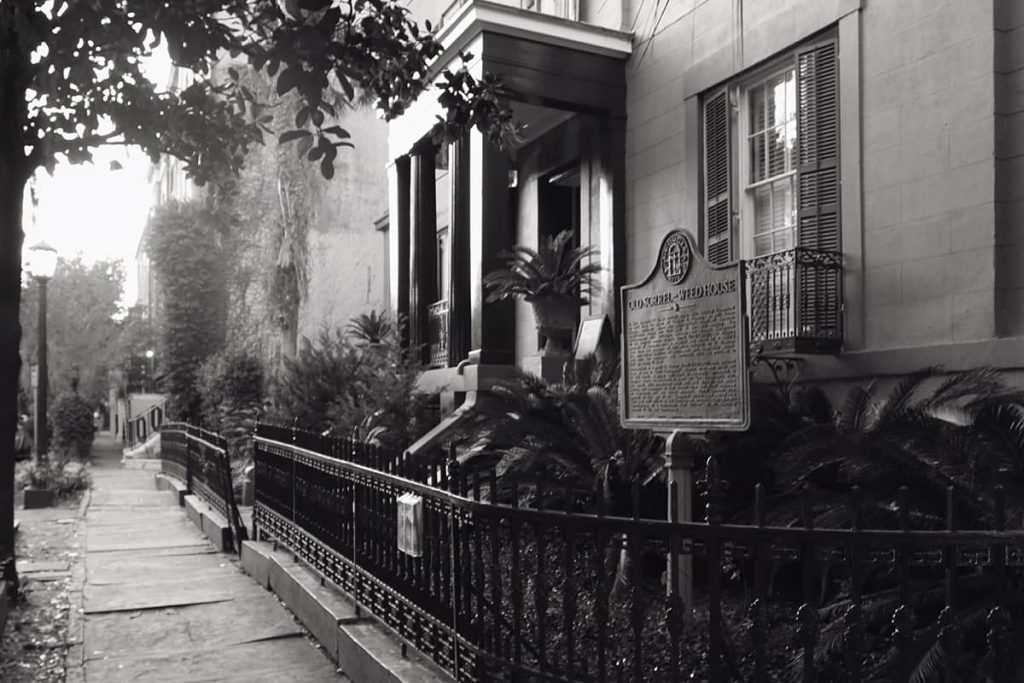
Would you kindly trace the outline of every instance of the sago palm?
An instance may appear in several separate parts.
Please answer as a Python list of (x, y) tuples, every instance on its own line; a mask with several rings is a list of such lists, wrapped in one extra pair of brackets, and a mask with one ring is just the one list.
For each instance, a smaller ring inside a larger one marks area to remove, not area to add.
[(594, 276), (602, 269), (596, 258), (598, 253), (595, 247), (573, 247), (573, 231), (565, 230), (556, 235), (549, 237), (535, 250), (529, 247), (517, 245), (499, 255), (505, 267), (494, 271), (485, 276), (484, 283), (489, 290), (487, 300), (491, 302), (517, 297), (532, 301), (549, 297), (572, 300), (582, 305), (587, 303), (595, 288)]
[(620, 422), (617, 397), (618, 364), (583, 362), (579, 371), (567, 363), (568, 372), (561, 383), (550, 384), (535, 376), (521, 372), (514, 377), (493, 387), (490, 397), (481, 402), (461, 435), (465, 446), (458, 460), (468, 469), (487, 470), (494, 468), (499, 479), (543, 480), (554, 489), (563, 488), (589, 497), (592, 505), (609, 514), (627, 514), (631, 512), (631, 491), (634, 481), (644, 487), (661, 475), (663, 466), (658, 439), (649, 432), (623, 429)]
[(781, 491), (770, 514), (775, 523), (797, 522), (801, 517), (798, 497), (809, 498), (817, 526), (837, 527), (851, 524), (851, 494), (857, 486), (865, 503), (863, 524), (892, 528), (897, 526), (896, 502), (903, 486), (917, 525), (936, 529), (944, 524), (947, 489), (953, 490), (954, 511), (959, 525), (981, 527), (991, 523), (992, 507), (986, 488), (1000, 483), (1007, 487), (1013, 516), (1019, 517), (1024, 505), (1024, 394), (1004, 384), (995, 371), (985, 368), (947, 375), (939, 368), (931, 367), (915, 372), (896, 384), (889, 393), (879, 399), (874, 386), (850, 389), (834, 421), (800, 430), (781, 444), (773, 458)]
[[(808, 508), (816, 527), (850, 527), (858, 508), (865, 527), (898, 528), (901, 504), (908, 506), (913, 528), (943, 528), (949, 499), (957, 528), (991, 529), (996, 517), (992, 488), (999, 483), (1006, 489), (1009, 527), (1019, 529), (1024, 502), (1024, 395), (1004, 383), (996, 371), (986, 368), (948, 375), (939, 368), (925, 368), (898, 382), (889, 393), (879, 398), (874, 385), (850, 390), (833, 422), (804, 428), (783, 443), (774, 456), (783, 492), (772, 499), (769, 517), (774, 524), (798, 524)], [(985, 680), (992, 659), (985, 647), (988, 613), (996, 606), (995, 577), (986, 567), (955, 574), (956, 611), (952, 612), (962, 645), (954, 663), (957, 680)], [(946, 586), (940, 577), (926, 568), (915, 572), (911, 604), (906, 607), (905, 632), (911, 634), (912, 681), (939, 680), (947, 654), (938, 638), (937, 618), (945, 602)], [(882, 655), (869, 658), (869, 679), (890, 677), (899, 659), (886, 634), (901, 603), (894, 577), (885, 564), (868, 569), (862, 583), (864, 594), (860, 608), (869, 649)], [(818, 615), (823, 626), (814, 657), (823, 676), (842, 661), (846, 629), (844, 618), (852, 604), (845, 567), (837, 566), (826, 569), (837, 576)], [(1019, 616), (1024, 600), (1012, 577), (999, 599), (1011, 617), (1008, 628), (1017, 635), (1021, 627)], [(1021, 673), (1018, 656), (1006, 665)], [(794, 672), (801, 664), (794, 658)]]

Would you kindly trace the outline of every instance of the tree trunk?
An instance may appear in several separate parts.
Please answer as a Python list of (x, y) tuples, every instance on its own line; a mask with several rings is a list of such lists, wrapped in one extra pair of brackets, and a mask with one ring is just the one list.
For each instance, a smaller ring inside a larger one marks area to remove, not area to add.
[(2, 579), (12, 580), (14, 589), (17, 583), (14, 559), (14, 445), (16, 430), (20, 359), (19, 351), (21, 332), (19, 317), (21, 287), (22, 211), (24, 189), (30, 174), (30, 166), (25, 154), (24, 132), (27, 116), (26, 94), (30, 74), (29, 51), (19, 37), (18, 27), (25, 25), (26, 11), (33, 11), (33, 3), (0, 3), (0, 570)]

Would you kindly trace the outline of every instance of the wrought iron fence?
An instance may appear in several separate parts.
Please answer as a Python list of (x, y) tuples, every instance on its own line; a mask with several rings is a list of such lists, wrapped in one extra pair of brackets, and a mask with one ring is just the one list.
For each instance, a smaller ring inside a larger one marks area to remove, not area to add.
[(449, 329), (449, 309), (447, 299), (431, 304), (428, 309), (427, 324), (427, 337), (429, 360), (429, 367), (438, 368), (449, 366), (448, 351)]
[(165, 414), (166, 398), (146, 408), (141, 414), (128, 416), (125, 420), (125, 433), (130, 447), (134, 447), (145, 442), (158, 432), (164, 420)]
[[(891, 530), (791, 528), (768, 527), (761, 493), (757, 493), (753, 525), (724, 524), (719, 517), (723, 487), (711, 465), (706, 480), (707, 520), (695, 523), (585, 514), (573, 492), (461, 469), (455, 460), (413, 460), (402, 453), (262, 424), (256, 432), (256, 501), (253, 521), (258, 534), (284, 544), (456, 678), (469, 681), (868, 680), (907, 680), (924, 659), (949, 680), (970, 680), (968, 670), (994, 681), (1018, 680), (1009, 643), (1015, 617), (1008, 574), (1020, 574), (1024, 563), (1024, 532), (1007, 531), (999, 497), (994, 530), (954, 531), (951, 512), (947, 531), (911, 530), (909, 508), (901, 507), (902, 528)], [(684, 606), (676, 576), (683, 558), (691, 559), (696, 587), (693, 604)], [(399, 532), (418, 535), (411, 552), (400, 551)], [(399, 516), (399, 504), (419, 506), (415, 521)], [(634, 489), (634, 510), (639, 510), (640, 489)]]
[(798, 248), (753, 259), (745, 264), (750, 290), (750, 341), (755, 354), (769, 354), (782, 352), (805, 353), (837, 353), (841, 348), (843, 335), (842, 320), (842, 255), (837, 252)]
[(161, 450), (161, 469), (163, 473), (184, 483), (190, 493), (194, 493), (224, 517), (231, 527), (236, 550), (240, 548), (241, 541), (247, 539), (247, 533), (238, 509), (234, 492), (230, 459), (225, 440), (217, 434), (186, 423), (167, 423), (160, 428)]

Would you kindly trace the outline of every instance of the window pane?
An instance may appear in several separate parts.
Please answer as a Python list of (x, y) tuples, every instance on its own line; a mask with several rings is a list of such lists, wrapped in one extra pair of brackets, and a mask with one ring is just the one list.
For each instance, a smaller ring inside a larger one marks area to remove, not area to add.
[(768, 141), (767, 177), (773, 177), (784, 174), (787, 170), (787, 149), (786, 132), (785, 127), (779, 126), (765, 133)]
[(766, 178), (766, 154), (764, 133), (753, 136), (750, 141), (751, 182), (757, 182)]
[(795, 211), (793, 199), (793, 178), (789, 178), (772, 183), (772, 205), (773, 209), (772, 224), (775, 229), (795, 225)]
[(790, 227), (773, 233), (772, 238), (772, 251), (776, 252), (785, 251), (793, 248), (793, 231)]
[(797, 132), (797, 125), (795, 120), (792, 120), (785, 125), (785, 146), (786, 168), (787, 172), (795, 169), (796, 163), (796, 156), (795, 156)]
[(767, 116), (766, 127), (772, 127), (786, 121), (786, 78), (787, 74), (782, 74), (771, 78), (765, 84), (767, 112)]
[(784, 89), (786, 102), (786, 121), (795, 121), (797, 104), (795, 68), (786, 72)]
[(755, 229), (755, 234), (760, 234), (770, 232), (774, 226), (772, 225), (771, 193), (771, 189), (768, 185), (757, 188), (754, 192), (754, 209), (755, 219), (754, 223)]
[(765, 235), (754, 239), (755, 256), (762, 256), (771, 253), (772, 239), (771, 235)]
[(447, 227), (436, 233), (437, 245), (436, 253), (437, 257), (436, 269), (437, 277), (437, 285), (436, 300), (444, 300), (448, 299), (449, 278), (448, 239), (448, 234)]
[(764, 91), (763, 87), (759, 86), (751, 89), (749, 94), (750, 124), (750, 132), (755, 133), (761, 131), (766, 127), (765, 120), (765, 112)]

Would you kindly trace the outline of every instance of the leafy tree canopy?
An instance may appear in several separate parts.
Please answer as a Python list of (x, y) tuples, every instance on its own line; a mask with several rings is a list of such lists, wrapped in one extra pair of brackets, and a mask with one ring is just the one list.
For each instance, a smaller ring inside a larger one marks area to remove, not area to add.
[[(214, 79), (213, 67), (225, 58), (244, 59), (275, 79), (277, 93), (295, 92), (304, 103), (295, 116), (295, 130), (281, 132), (281, 141), (301, 140), (299, 150), (329, 178), (339, 149), (352, 144), (345, 129), (325, 123), (333, 107), (324, 98), (325, 89), (339, 90), (350, 100), (373, 99), (386, 118), (394, 116), (426, 88), (431, 61), (442, 51), (429, 26), (419, 29), (400, 0), (1, 0), (0, 5), (0, 463), (0, 526), (0, 575), (13, 580), (13, 453), (19, 368), (19, 320), (22, 234), (21, 209), (25, 184), (38, 168), (52, 169), (58, 161), (86, 162), (97, 145), (137, 145), (154, 159), (165, 153), (183, 159), (186, 172), (199, 184), (221, 178), (243, 166), (247, 150), (262, 139), (268, 121), (249, 90), (241, 85), (228, 67), (228, 79)], [(493, 76), (476, 79), (465, 69), (439, 76), (446, 115), (434, 132), (445, 137), (475, 126), (497, 141), (515, 133), (509, 110), (501, 104), (501, 85)], [(198, 74), (195, 82), (179, 91), (161, 90), (146, 77), (143, 61), (163, 44), (175, 64)]]
[(219, 351), (224, 345), (227, 298), (226, 277), (223, 265), (226, 255), (222, 247), (223, 216), (197, 201), (182, 203), (172, 201), (158, 207), (152, 217), (149, 247), (161, 292), (162, 310), (159, 335), (163, 372), (161, 387), (169, 396), (169, 413), (176, 419), (199, 421), (201, 413), (201, 400), (197, 383), (199, 368), (205, 359)]
[[(0, 34), (17, 36), (10, 48), (23, 67), (15, 84), (27, 94), (23, 132), (28, 170), (41, 166), (51, 170), (61, 157), (73, 163), (91, 160), (91, 148), (101, 144), (136, 144), (155, 158), (164, 152), (184, 159), (186, 171), (200, 184), (241, 167), (247, 147), (259, 141), (271, 117), (260, 116), (253, 92), (239, 82), (237, 68), (227, 67), (228, 80), (212, 78), (213, 67), (227, 57), (246, 60), (275, 79), (278, 95), (294, 91), (302, 100), (292, 130), (282, 132), (281, 141), (301, 140), (302, 150), (330, 178), (338, 148), (352, 145), (345, 129), (324, 123), (334, 108), (324, 90), (340, 90), (349, 102), (368, 95), (387, 119), (396, 116), (426, 88), (430, 62), (442, 51), (428, 24), (422, 31), (398, 0), (44, 0), (6, 4), (0, 15)], [(439, 136), (476, 125), (497, 141), (514, 132), (508, 111), (497, 102), (500, 86), (493, 76), (477, 80), (464, 70), (440, 77), (441, 98), (450, 113), (437, 129)], [(144, 70), (145, 58), (163, 43), (175, 64), (197, 73), (196, 81), (179, 92), (164, 91), (149, 81)]]
[[(71, 385), (73, 365), (78, 367), (81, 393), (91, 402), (107, 397), (107, 371), (121, 360), (111, 355), (111, 341), (117, 336), (118, 324), (116, 320), (124, 279), (124, 269), (120, 262), (103, 261), (88, 265), (78, 259), (59, 259), (55, 275), (48, 283), (47, 322), (48, 360), (50, 385), (57, 391), (66, 391)], [(23, 330), (21, 345), (22, 358), (34, 361), (37, 352), (38, 286), (34, 281), (28, 281), (22, 293), (21, 323)], [(22, 386), (29, 387), (28, 366), (22, 370)]]

